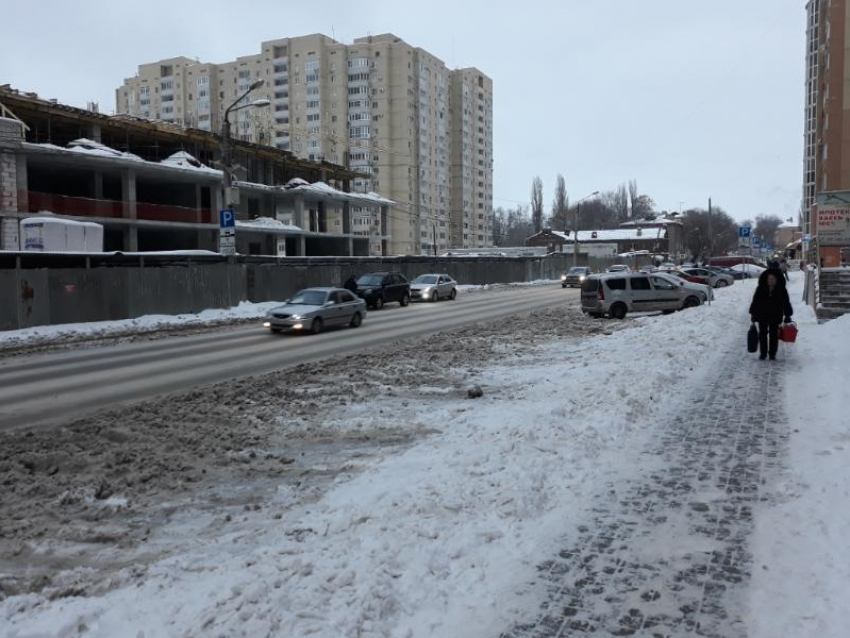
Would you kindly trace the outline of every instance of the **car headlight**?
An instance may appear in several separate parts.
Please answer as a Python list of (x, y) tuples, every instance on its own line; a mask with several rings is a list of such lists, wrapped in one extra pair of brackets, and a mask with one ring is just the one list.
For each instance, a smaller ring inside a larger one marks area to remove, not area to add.
[(422, 296), (425, 297), (429, 296), (432, 292), (433, 294), (433, 289), (431, 288), (427, 288), (422, 291)]
[(579, 278), (580, 283), (581, 282), (585, 281), (586, 277), (583, 275), (582, 274)]
[(566, 281), (567, 277), (566, 275), (562, 275), (561, 279), (562, 281)]

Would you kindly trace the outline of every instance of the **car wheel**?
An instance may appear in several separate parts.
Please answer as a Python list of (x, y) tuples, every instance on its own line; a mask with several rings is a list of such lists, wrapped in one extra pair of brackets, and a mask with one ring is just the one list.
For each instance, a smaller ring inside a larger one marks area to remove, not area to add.
[(619, 303), (612, 306), (609, 312), (611, 317), (615, 319), (620, 320), (624, 319), (627, 313), (627, 308), (623, 303)]
[(674, 310), (664, 310), (663, 313), (665, 315), (669, 315), (674, 313), (676, 311)]
[(405, 307), (408, 306), (410, 302), (410, 298), (408, 293), (405, 293), (401, 299), (400, 302), (401, 307)]
[(375, 310), (380, 310), (384, 307), (384, 302), (383, 297), (377, 297), (374, 302), (373, 306)]
[(449, 299), (451, 300), (455, 300), (457, 296), (457, 290), (454, 288), (453, 288), (450, 294)]
[(715, 287), (718, 288), (724, 287), (728, 286), (728, 282), (725, 280), (723, 280), (722, 279), (717, 281)]
[(435, 290), (432, 296), (431, 301), (431, 302), (435, 303), (439, 301), (439, 292)]
[(323, 328), (323, 322), (321, 318), (317, 317), (312, 321), (310, 330), (312, 334), (318, 334), (322, 332)]
[(701, 304), (699, 299), (695, 297), (688, 297), (684, 303), (683, 308), (692, 308), (700, 306)]
[(360, 312), (356, 312), (353, 316), (349, 325), (353, 328), (358, 328), (362, 323), (362, 316)]

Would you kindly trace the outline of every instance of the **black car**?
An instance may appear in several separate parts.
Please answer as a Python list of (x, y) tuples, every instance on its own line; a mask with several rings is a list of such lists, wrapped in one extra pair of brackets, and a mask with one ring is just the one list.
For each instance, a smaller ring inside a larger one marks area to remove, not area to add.
[(573, 287), (581, 287), (581, 285), (587, 277), (593, 273), (591, 269), (587, 267), (573, 267), (561, 277), (561, 282), (562, 288)]
[(357, 295), (365, 300), (368, 308), (380, 309), (387, 303), (397, 302), (403, 307), (409, 305), (411, 296), (409, 281), (399, 273), (381, 272), (363, 274), (357, 281)]

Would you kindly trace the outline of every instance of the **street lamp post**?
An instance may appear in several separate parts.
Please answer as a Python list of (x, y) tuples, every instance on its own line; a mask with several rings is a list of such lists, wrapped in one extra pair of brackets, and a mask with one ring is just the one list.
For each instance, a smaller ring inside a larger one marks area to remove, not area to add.
[(222, 141), (221, 145), (225, 195), (224, 202), (226, 210), (233, 207), (232, 196), (232, 155), (230, 113), (249, 108), (268, 107), (271, 103), (267, 98), (248, 103), (240, 104), (251, 92), (263, 86), (265, 80), (259, 79), (250, 85), (246, 91), (225, 110), (221, 133)]
[(578, 264), (579, 245), (578, 242), (578, 228), (580, 209), (581, 203), (599, 195), (599, 191), (594, 191), (594, 192), (584, 197), (577, 201), (576, 205), (574, 221), (574, 242), (573, 261), (573, 265), (575, 268)]

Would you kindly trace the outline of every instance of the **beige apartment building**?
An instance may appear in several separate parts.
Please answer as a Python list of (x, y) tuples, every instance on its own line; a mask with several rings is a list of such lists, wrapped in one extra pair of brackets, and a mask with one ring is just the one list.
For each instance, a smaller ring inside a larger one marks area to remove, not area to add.
[(137, 76), (126, 80), (116, 93), (117, 112), (215, 132), (220, 130), (224, 111), (258, 78), (265, 82), (249, 99), (268, 98), (272, 103), (270, 108), (241, 110), (231, 117), (232, 133), (242, 139), (287, 150), (304, 159), (342, 164), (367, 176), (354, 181), (355, 191), (378, 192), (396, 202), (386, 219), (386, 228), (374, 208), (352, 207), (352, 232), (373, 238), (373, 251), (379, 252), (383, 236), (388, 236), (390, 254), (439, 254), (453, 248), (480, 248), (492, 246), (493, 105), (492, 80), (475, 68), (450, 70), (441, 59), (390, 34), (362, 37), (347, 45), (320, 34), (262, 42), (260, 53), (221, 64), (208, 64), (182, 57), (139, 66)]

